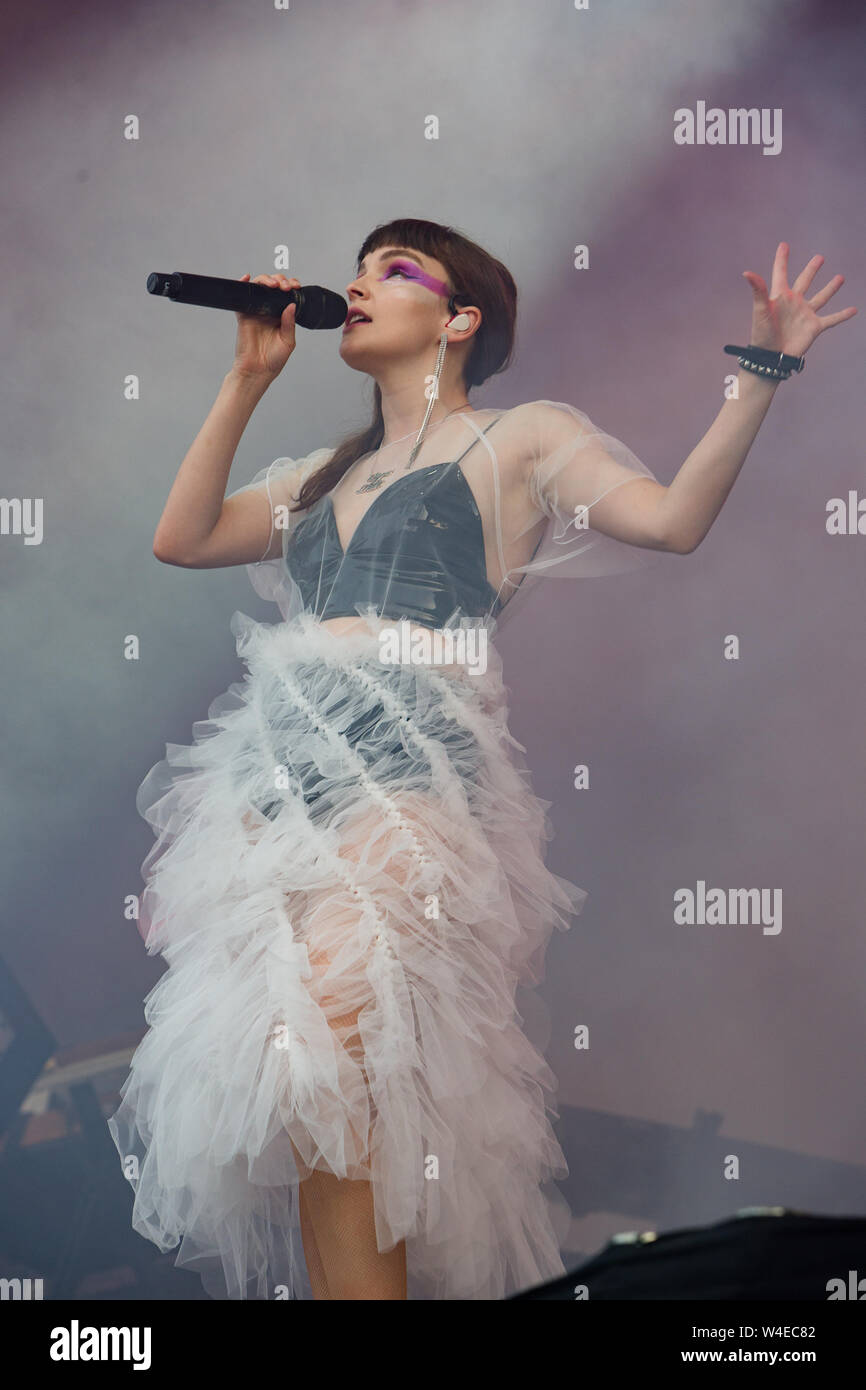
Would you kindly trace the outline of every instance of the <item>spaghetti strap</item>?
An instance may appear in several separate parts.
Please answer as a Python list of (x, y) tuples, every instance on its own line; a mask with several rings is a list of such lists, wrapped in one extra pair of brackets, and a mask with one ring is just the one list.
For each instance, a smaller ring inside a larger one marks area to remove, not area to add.
[[(477, 434), (460, 456), (454, 462), (459, 464), (466, 455), (477, 442), (480, 436)], [(497, 423), (500, 417), (499, 416), (489, 424), (481, 433), (486, 434), (493, 425)]]

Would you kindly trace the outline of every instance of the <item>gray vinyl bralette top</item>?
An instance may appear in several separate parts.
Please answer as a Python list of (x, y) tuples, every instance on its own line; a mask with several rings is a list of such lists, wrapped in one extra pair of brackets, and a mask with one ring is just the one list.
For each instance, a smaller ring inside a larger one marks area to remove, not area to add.
[(475, 498), (459, 463), (478, 441), (477, 437), (457, 460), (424, 466), (398, 477), (377, 496), (360, 520), (344, 553), (338, 533), (330, 494), (324, 494), (304, 514), (287, 539), (286, 566), (301, 593), (305, 609), (323, 620), (344, 616), (357, 616), (359, 605), (373, 604), (379, 616), (395, 619), (403, 617), (428, 626), (441, 627), (458, 611), (473, 617), (495, 616), (501, 607), (495, 591), (488, 581), (482, 520)]

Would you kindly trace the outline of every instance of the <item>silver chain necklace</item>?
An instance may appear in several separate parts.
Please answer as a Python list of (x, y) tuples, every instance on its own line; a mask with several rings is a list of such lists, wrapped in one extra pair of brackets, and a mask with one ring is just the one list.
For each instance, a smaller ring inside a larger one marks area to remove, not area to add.
[[(356, 495), (377, 490), (388, 476), (394, 472), (394, 467), (386, 470), (372, 471), (369, 476), (361, 486), (355, 489)], [(380, 453), (383, 447), (390, 447), (408, 437), (415, 431), (410, 431), (407, 435), (393, 441), (387, 446), (381, 446), (374, 457)], [(466, 407), (461, 406), (455, 408), (435, 424), (442, 423), (453, 414)], [(414, 456), (414, 450), (405, 468), (410, 466)]]

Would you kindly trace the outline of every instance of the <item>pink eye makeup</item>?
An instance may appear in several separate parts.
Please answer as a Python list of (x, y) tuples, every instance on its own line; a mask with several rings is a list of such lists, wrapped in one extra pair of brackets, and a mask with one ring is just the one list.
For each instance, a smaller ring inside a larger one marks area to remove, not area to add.
[(419, 265), (410, 264), (410, 261), (393, 261), (386, 269), (384, 275), (379, 275), (379, 279), (391, 279), (393, 274), (406, 275), (406, 279), (417, 279), (417, 281), (423, 281), (424, 277), (424, 272)]
[(409, 279), (421, 284), (433, 292), (447, 298), (450, 292), (446, 284), (440, 280), (429, 275), (413, 262), (395, 260), (389, 264), (380, 279), (384, 281), (388, 280), (395, 270), (399, 272)]

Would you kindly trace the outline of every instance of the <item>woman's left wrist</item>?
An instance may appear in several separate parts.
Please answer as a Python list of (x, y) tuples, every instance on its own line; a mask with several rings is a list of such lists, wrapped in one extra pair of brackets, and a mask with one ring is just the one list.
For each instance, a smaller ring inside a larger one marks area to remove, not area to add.
[(758, 375), (758, 374), (740, 366), (737, 373), (737, 392), (738, 396), (753, 394), (753, 398), (772, 397), (776, 389), (781, 383), (781, 379)]

